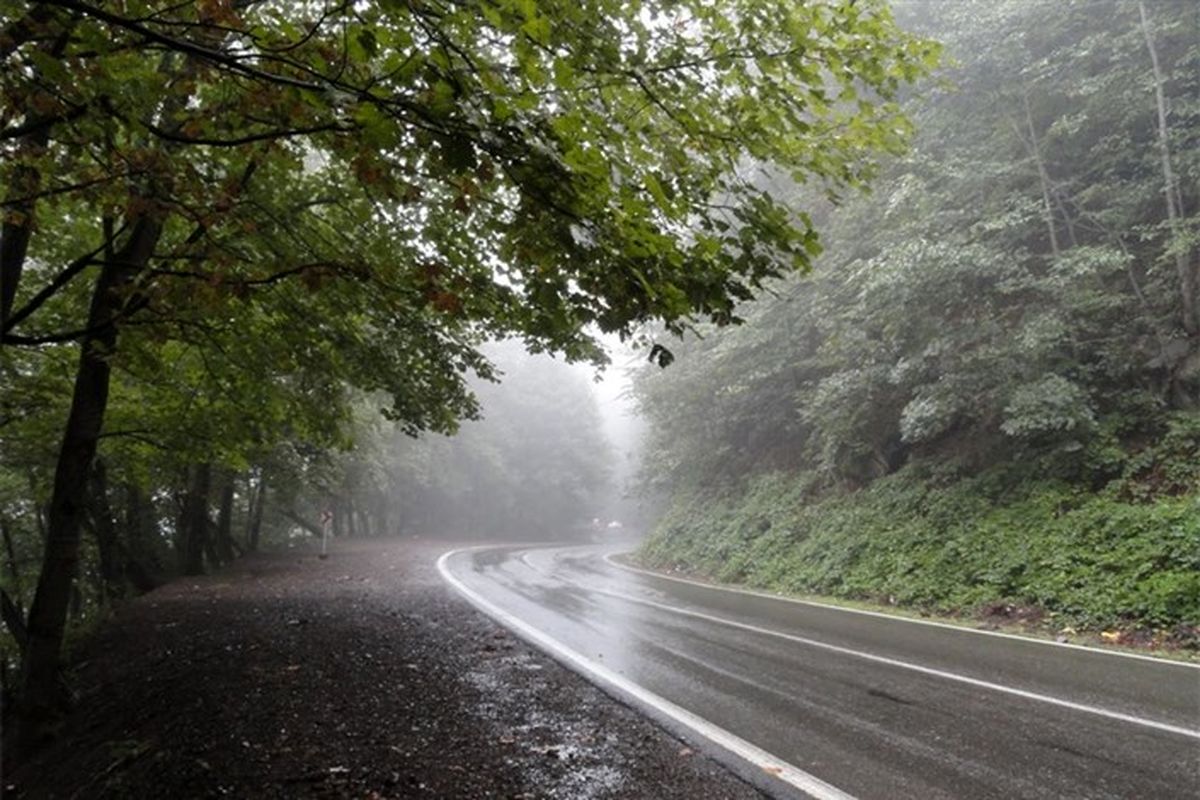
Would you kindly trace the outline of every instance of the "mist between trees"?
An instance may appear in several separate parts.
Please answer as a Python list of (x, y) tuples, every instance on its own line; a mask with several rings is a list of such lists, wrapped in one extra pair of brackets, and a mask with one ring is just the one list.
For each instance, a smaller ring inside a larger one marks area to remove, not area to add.
[(910, 152), (887, 168), (870, 193), (831, 207), (805, 189), (791, 190), (791, 205), (813, 209), (826, 251), (808, 278), (784, 282), (746, 311), (747, 325), (689, 339), (669, 371), (644, 370), (635, 389), (650, 432), (643, 475), (677, 500), (642, 553), (648, 562), (788, 591), (815, 592), (966, 613), (992, 610), (1047, 619), (1056, 626), (1138, 628), (1147, 636), (1195, 648), (1200, 640), (1200, 349), (1195, 308), (1200, 234), (1200, 5), (1181, 2), (899, 3), (902, 20), (947, 44), (944, 88), (908, 104), (917, 132)]
[(376, 423), (360, 430), (358, 444), (334, 479), (328, 494), (335, 534), (354, 534), (353, 525), (380, 533), (443, 538), (460, 541), (588, 540), (592, 519), (609, 511), (617, 488), (614, 483), (615, 450), (603, 433), (596, 398), (584, 373), (548, 356), (528, 356), (517, 343), (504, 347), (493, 345), (484, 350), (498, 370), (501, 383), (478, 383), (471, 386), (483, 409), (483, 419), (465, 422), (454, 436), (408, 437), (391, 426)]

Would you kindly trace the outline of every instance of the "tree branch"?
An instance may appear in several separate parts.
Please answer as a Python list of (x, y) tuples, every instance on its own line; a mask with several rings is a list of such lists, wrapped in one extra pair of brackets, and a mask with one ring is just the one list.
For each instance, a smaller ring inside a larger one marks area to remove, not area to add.
[(6, 58), (27, 42), (37, 36), (41, 27), (50, 20), (52, 10), (44, 5), (38, 5), (22, 17), (16, 20), (0, 33), (0, 58)]
[(135, 21), (83, 2), (72, 0), (39, 0), (46, 3), (76, 12), (129, 31), (178, 52), (186, 53), (214, 64), (218, 64), (249, 77), (316, 92), (323, 92), (326, 87), (318, 83), (298, 79), (249, 66), (232, 55), (182, 39), (165, 35)]
[(19, 607), (6, 591), (0, 588), (0, 615), (13, 638), (22, 652), (26, 648), (28, 637), (24, 616)]
[(34, 346), (68, 342), (90, 337), (115, 327), (120, 321), (138, 312), (149, 304), (149, 298), (141, 298), (127, 306), (111, 318), (97, 325), (86, 328), (72, 330), (59, 333), (27, 336), (4, 333), (0, 343), (27, 346)]
[(63, 113), (55, 116), (29, 118), (23, 123), (6, 128), (0, 132), (0, 142), (19, 138), (36, 133), (60, 123), (72, 121), (82, 116), (88, 108), (83, 105), (75, 105)]
[(169, 141), (191, 145), (204, 145), (222, 147), (236, 147), (257, 142), (330, 131), (343, 132), (353, 132), (354, 127), (332, 122), (325, 124), (304, 128), (274, 130), (227, 139), (200, 137), (190, 137), (168, 131), (150, 123), (143, 123), (150, 132), (159, 137)]
[(88, 266), (95, 263), (95, 257), (111, 245), (115, 238), (125, 230), (126, 225), (122, 225), (120, 229), (115, 232), (111, 238), (107, 237), (100, 246), (67, 265), (55, 278), (9, 318), (5, 322), (2, 333), (6, 333), (29, 316)]

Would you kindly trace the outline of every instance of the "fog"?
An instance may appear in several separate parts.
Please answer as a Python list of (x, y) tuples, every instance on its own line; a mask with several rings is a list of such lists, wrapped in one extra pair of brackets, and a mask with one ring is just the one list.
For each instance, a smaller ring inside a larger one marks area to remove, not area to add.
[(363, 502), (388, 533), (453, 539), (578, 540), (623, 534), (643, 527), (646, 513), (635, 482), (642, 428), (629, 395), (630, 372), (644, 357), (609, 342), (611, 365), (601, 370), (591, 365), (569, 364), (548, 354), (530, 354), (515, 342), (490, 343), (484, 351), (499, 372), (498, 381), (473, 380), (470, 387), (480, 402), (480, 418), (465, 421), (453, 436), (426, 433), (414, 438), (390, 427), (380, 427), (371, 438), (372, 457), (364, 460), (356, 491), (361, 496), (364, 485), (376, 487)]
[(646, 364), (645, 352), (630, 348), (611, 337), (603, 341), (612, 363), (602, 373), (585, 366), (575, 367), (587, 377), (599, 412), (601, 432), (611, 451), (611, 473), (599, 508), (601, 520), (619, 522), (625, 531), (642, 532), (650, 520), (654, 506), (654, 498), (644, 492), (638, 481), (645, 430), (645, 421), (639, 414), (631, 393), (634, 372)]

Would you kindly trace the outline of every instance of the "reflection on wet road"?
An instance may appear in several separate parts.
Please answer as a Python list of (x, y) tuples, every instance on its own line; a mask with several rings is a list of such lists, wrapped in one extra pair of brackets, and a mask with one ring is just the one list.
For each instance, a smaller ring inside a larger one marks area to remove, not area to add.
[(613, 547), (498, 547), (459, 552), (445, 559), (445, 569), (477, 595), (563, 646), (848, 794), (864, 798), (1167, 798), (1200, 796), (1200, 668), (947, 628), (687, 584), (621, 568), (603, 558)]

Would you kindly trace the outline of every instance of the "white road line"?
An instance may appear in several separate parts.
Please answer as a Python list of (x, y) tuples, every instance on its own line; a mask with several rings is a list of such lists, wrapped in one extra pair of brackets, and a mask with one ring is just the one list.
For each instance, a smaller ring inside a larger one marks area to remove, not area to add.
[(740, 594), (800, 605), (880, 618), (892, 621), (943, 628), (964, 633), (1002, 638), (1040, 645), (1078, 650), (1101, 655), (1135, 659), (1158, 664), (1200, 670), (1200, 663), (1192, 663), (1066, 642), (1060, 642), (1003, 632), (984, 630), (951, 624), (934, 620), (917, 619), (875, 611), (853, 608), (765, 592), (705, 582), (666, 574), (621, 563), (612, 558), (619, 553), (611, 552), (602, 556), (603, 560), (610, 565), (619, 569), (656, 578), (718, 591)]
[(791, 764), (653, 693), (559, 642), (492, 603), (457, 579), (448, 568), (448, 560), (456, 554), (479, 548), (466, 548), (445, 553), (437, 560), (437, 567), (443, 579), (477, 607), (530, 642), (549, 652), (597, 682), (608, 685), (640, 703), (650, 707), (748, 762), (770, 775), (819, 800), (856, 800), (852, 796)]
[(618, 592), (600, 589), (589, 589), (594, 592), (674, 613), (793, 642), (829, 651), (1019, 697), (1180, 735), (1200, 740), (1200, 729), (1192, 729), (1054, 697), (917, 664), (823, 642), (805, 637), (785, 633), (700, 612), (682, 608)]

